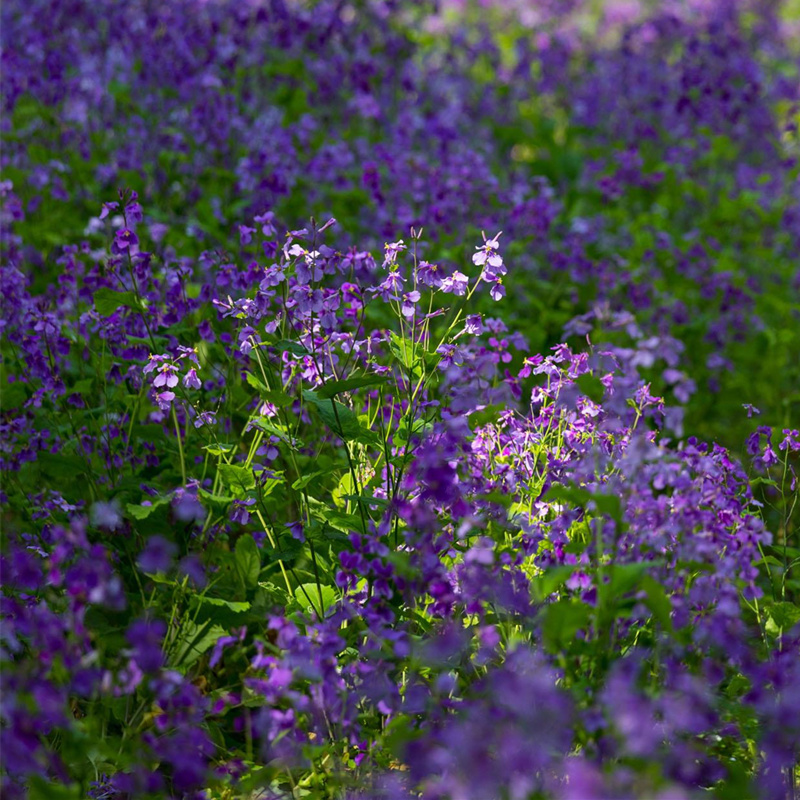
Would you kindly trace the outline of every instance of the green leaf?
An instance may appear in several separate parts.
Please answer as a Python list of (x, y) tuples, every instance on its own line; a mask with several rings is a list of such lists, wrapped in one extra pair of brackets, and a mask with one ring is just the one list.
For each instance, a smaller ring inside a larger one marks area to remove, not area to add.
[(240, 601), (232, 601), (221, 598), (203, 596), (201, 597), (197, 596), (197, 602), (201, 605), (209, 605), (224, 608), (234, 613), (242, 613), (248, 611), (252, 605), (248, 602)]
[(532, 593), (535, 600), (542, 602), (561, 587), (577, 568), (577, 566), (565, 565), (550, 568), (546, 570), (541, 574), (533, 578), (530, 583)]
[(639, 586), (649, 566), (649, 563), (635, 563), (610, 565), (607, 569), (610, 576), (608, 583), (601, 583), (598, 591), (600, 603), (619, 599), (632, 591)]
[(235, 546), (235, 561), (236, 567), (244, 585), (248, 589), (253, 589), (257, 587), (259, 574), (261, 569), (261, 556), (257, 545), (251, 535), (247, 534), (238, 539)]
[[(299, 585), (295, 591), (295, 601), (310, 614), (320, 610), (320, 589), (316, 583), (306, 583)], [(321, 585), (322, 603), (322, 609), (323, 613), (333, 606), (337, 600), (338, 593), (334, 586)], [(309, 604), (308, 597), (312, 600), (313, 606)]]
[(578, 631), (588, 626), (592, 613), (591, 607), (579, 601), (562, 600), (556, 603), (546, 606), (542, 628), (542, 633), (545, 646), (552, 652), (556, 652), (573, 640)]
[(581, 487), (556, 484), (549, 489), (544, 499), (548, 501), (567, 502), (585, 509), (592, 503), (601, 514), (605, 514), (620, 522), (622, 518), (622, 506), (620, 498), (616, 495), (597, 493), (593, 493)]
[(233, 452), (235, 448), (234, 445), (226, 443), (218, 443), (220, 444), (209, 445), (205, 445), (202, 449), (206, 450), (209, 454), (217, 457), (223, 455)]
[(198, 496), (208, 510), (212, 510), (218, 513), (224, 513), (230, 505), (236, 499), (231, 496), (225, 496), (213, 494), (204, 489), (198, 488)]
[(243, 493), (255, 488), (256, 485), (254, 473), (249, 467), (222, 464), (218, 466), (218, 470), (223, 483), (232, 490), (237, 490)]
[(411, 370), (420, 363), (423, 349), (420, 345), (415, 345), (410, 341), (400, 336), (394, 332), (390, 332), (390, 349), (395, 356), (406, 369)]
[(202, 655), (214, 645), (221, 636), (225, 635), (225, 629), (215, 624), (211, 620), (207, 621), (199, 625), (191, 621), (184, 622), (181, 628), (181, 638), (174, 656), (173, 665), (185, 668), (189, 667)]
[(71, 784), (67, 786), (63, 782), (53, 783), (41, 776), (34, 774), (30, 774), (26, 780), (26, 796), (31, 800), (77, 800), (86, 795), (81, 790), (79, 784)]
[(76, 382), (69, 391), (74, 394), (79, 394), (83, 396), (90, 394), (92, 390), (95, 379), (90, 377)]
[(168, 498), (158, 498), (149, 505), (129, 504), (126, 505), (126, 510), (129, 516), (137, 520), (143, 520), (150, 516), (155, 510), (169, 502)]
[(335, 434), (345, 440), (353, 440), (368, 444), (375, 444), (378, 440), (377, 435), (360, 424), (358, 416), (350, 409), (338, 401), (320, 398), (316, 392), (311, 390), (304, 390), (303, 395), (306, 400), (315, 406), (322, 419)]
[(287, 407), (292, 404), (293, 398), (285, 392), (281, 390), (274, 390), (270, 389), (255, 376), (251, 373), (246, 373), (246, 380), (249, 385), (257, 390), (261, 398), (266, 401), (279, 408)]
[(312, 513), (318, 518), (326, 522), (332, 527), (343, 532), (348, 534), (354, 531), (365, 533), (364, 524), (360, 515), (350, 514), (332, 509), (320, 503), (312, 506)]
[(665, 590), (664, 586), (654, 579), (651, 575), (645, 574), (640, 583), (640, 588), (644, 591), (646, 596), (645, 603), (652, 612), (655, 618), (661, 625), (664, 630), (671, 632), (673, 628), (671, 617), (672, 605)]
[(366, 510), (375, 507), (382, 509), (388, 508), (391, 504), (390, 500), (385, 498), (375, 497), (351, 494), (341, 495), (342, 500), (351, 501), (363, 506)]
[(327, 471), (316, 471), (298, 478), (292, 485), (292, 488), (296, 490), (301, 490), (310, 484), (313, 480), (321, 475), (327, 474)]
[(387, 384), (388, 380), (386, 376), (372, 375), (368, 376), (345, 379), (341, 380), (329, 381), (323, 386), (316, 390), (317, 396), (323, 399), (329, 399), (340, 393), (351, 391), (355, 389), (383, 384)]
[(605, 386), (601, 380), (595, 376), (587, 373), (582, 375), (577, 378), (576, 383), (583, 394), (590, 398), (593, 402), (598, 403), (602, 401), (605, 391)]
[(62, 478), (68, 480), (73, 480), (78, 478), (86, 472), (86, 462), (76, 455), (62, 452), (60, 453), (51, 453), (45, 451), (37, 453), (37, 463), (50, 475), (55, 478)]
[(750, 482), (751, 486), (766, 485), (776, 488), (779, 488), (779, 484), (775, 480), (758, 476), (751, 479)]
[(266, 341), (273, 347), (281, 351), (290, 352), (295, 355), (302, 356), (307, 355), (309, 351), (302, 345), (297, 342), (290, 340), (284, 340), (270, 341), (265, 338)]
[(773, 602), (768, 609), (769, 618), (765, 626), (768, 633), (774, 635), (778, 635), (783, 631), (794, 627), (800, 620), (800, 607), (790, 602)]
[(284, 425), (279, 426), (272, 423), (262, 417), (257, 417), (250, 420), (251, 425), (263, 431), (274, 435), (291, 447), (296, 448), (304, 447), (304, 441), (300, 438), (291, 436)]
[(113, 314), (121, 307), (127, 307), (141, 310), (141, 307), (134, 293), (130, 291), (115, 291), (108, 288), (101, 288), (96, 291), (93, 297), (94, 304), (97, 311), (101, 316), (109, 316)]
[(16, 408), (22, 406), (28, 398), (27, 392), (24, 387), (26, 385), (18, 382), (4, 384), (0, 392), (0, 408), (5, 409)]
[(394, 436), (396, 443), (403, 445), (413, 437), (422, 438), (426, 432), (432, 430), (433, 424), (422, 419), (412, 420), (409, 431), (409, 422), (406, 415), (401, 419)]
[(288, 566), (293, 564), (304, 556), (304, 547), (302, 543), (292, 538), (287, 538), (280, 544), (280, 548), (273, 548), (267, 544), (261, 549), (268, 566), (262, 570), (262, 579), (272, 573), (279, 561)]

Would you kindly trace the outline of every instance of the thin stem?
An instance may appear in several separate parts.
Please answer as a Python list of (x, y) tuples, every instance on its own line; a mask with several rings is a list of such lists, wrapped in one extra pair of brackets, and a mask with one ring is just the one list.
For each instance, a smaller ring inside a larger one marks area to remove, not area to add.
[(182, 435), (178, 421), (176, 410), (174, 404), (172, 407), (172, 412), (176, 434), (179, 453), (182, 481), (184, 488), (187, 483), (187, 478), (184, 454), (182, 440)]

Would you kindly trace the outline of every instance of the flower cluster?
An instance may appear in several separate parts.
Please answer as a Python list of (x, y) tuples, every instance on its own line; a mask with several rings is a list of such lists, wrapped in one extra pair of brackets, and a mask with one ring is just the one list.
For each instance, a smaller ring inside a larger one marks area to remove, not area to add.
[(72, 3), (9, 0), (2, 5), (3, 180), (0, 184), (0, 751), (0, 791), (10, 798), (377, 798), (571, 800), (607, 797), (791, 799), (800, 785), (800, 592), (797, 274), (797, 106), (791, 21), (770, 3), (598, 4), (587, 1), (528, 3), (272, 2)]

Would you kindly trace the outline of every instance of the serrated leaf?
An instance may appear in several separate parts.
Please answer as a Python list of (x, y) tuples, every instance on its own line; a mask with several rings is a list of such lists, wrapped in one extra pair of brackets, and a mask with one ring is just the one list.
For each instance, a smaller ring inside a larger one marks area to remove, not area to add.
[(302, 345), (296, 341), (288, 340), (278, 340), (270, 341), (269, 339), (265, 339), (270, 346), (275, 348), (280, 351), (289, 352), (295, 355), (302, 356), (308, 354), (309, 351)]
[(360, 424), (358, 417), (353, 411), (334, 399), (321, 399), (316, 392), (311, 390), (305, 390), (303, 394), (304, 398), (315, 407), (325, 423), (336, 435), (345, 440), (356, 441), (367, 444), (373, 444), (377, 442), (378, 436)]
[(371, 375), (367, 376), (345, 379), (341, 380), (329, 381), (315, 391), (317, 396), (323, 399), (329, 399), (340, 393), (351, 391), (355, 389), (388, 383), (387, 376)]
[(126, 307), (136, 309), (142, 309), (135, 295), (132, 291), (117, 291), (107, 288), (100, 288), (93, 294), (93, 302), (98, 313), (102, 316), (109, 316), (113, 314), (121, 307)]
[(294, 481), (291, 487), (296, 490), (301, 490), (307, 486), (316, 478), (327, 473), (324, 471), (316, 471), (303, 476)]
[(663, 585), (659, 583), (651, 576), (646, 574), (642, 577), (640, 585), (646, 596), (645, 603), (652, 612), (655, 618), (661, 625), (664, 630), (672, 632), (673, 626), (671, 618), (672, 609), (672, 605), (667, 595)]
[(198, 491), (198, 496), (201, 500), (206, 508), (220, 513), (224, 513), (230, 505), (236, 498), (229, 496), (216, 495), (201, 488)]
[(192, 665), (202, 655), (212, 647), (220, 637), (226, 634), (225, 629), (209, 620), (199, 625), (191, 621), (185, 622), (181, 629), (182, 636), (174, 657), (173, 665), (186, 668)]
[[(299, 605), (309, 613), (320, 611), (320, 588), (322, 599), (322, 611), (323, 613), (333, 606), (337, 600), (338, 593), (334, 586), (323, 585), (319, 588), (316, 583), (307, 583), (299, 585), (295, 590), (295, 599)], [(309, 597), (313, 604), (309, 604)]]
[(282, 441), (294, 448), (299, 448), (304, 446), (304, 441), (300, 438), (291, 436), (286, 430), (284, 426), (278, 426), (261, 417), (257, 417), (250, 420), (249, 424), (265, 432), (276, 436)]
[(578, 387), (582, 393), (596, 403), (601, 403), (605, 392), (605, 386), (601, 380), (595, 376), (587, 373), (579, 376), (576, 380)]
[(4, 384), (0, 390), (0, 408), (5, 409), (16, 408), (23, 405), (26, 401), (28, 397), (25, 385), (19, 382)]
[(207, 605), (221, 607), (226, 609), (234, 613), (242, 613), (248, 611), (252, 605), (248, 602), (244, 601), (231, 601), (221, 598), (204, 596), (197, 598), (197, 602), (202, 605)]
[(535, 600), (542, 602), (561, 587), (579, 567), (572, 565), (560, 565), (548, 569), (531, 579), (530, 584), (532, 594)]
[(274, 390), (270, 389), (254, 375), (248, 372), (246, 375), (246, 381), (251, 387), (256, 389), (263, 400), (279, 408), (287, 407), (292, 404), (293, 398), (285, 392), (281, 390)]
[(95, 379), (90, 377), (76, 382), (70, 389), (68, 393), (79, 394), (83, 396), (91, 393)]
[(622, 506), (620, 498), (616, 495), (600, 493), (593, 493), (581, 487), (557, 484), (550, 487), (544, 498), (547, 501), (567, 502), (585, 509), (592, 503), (600, 513), (608, 515), (618, 522), (622, 520)]
[(256, 487), (254, 472), (248, 467), (234, 465), (220, 464), (218, 469), (222, 482), (232, 490), (244, 493)]
[(205, 445), (202, 449), (207, 451), (210, 455), (219, 456), (233, 452), (235, 448), (234, 445), (225, 443), (220, 443), (212, 445)]
[(771, 604), (768, 609), (769, 618), (765, 626), (767, 631), (774, 635), (778, 635), (781, 631), (793, 628), (800, 620), (800, 607), (790, 602), (783, 602), (779, 601)]
[(354, 531), (358, 531), (365, 534), (364, 523), (360, 515), (349, 514), (326, 507), (322, 504), (314, 506), (312, 510), (315, 516), (324, 521), (334, 528), (348, 534)]
[(260, 552), (252, 536), (248, 534), (238, 538), (235, 547), (235, 563), (238, 572), (246, 589), (255, 589), (258, 583), (258, 578), (261, 568), (261, 557)]
[(169, 500), (165, 498), (158, 498), (149, 505), (131, 504), (130, 503), (126, 505), (126, 510), (129, 516), (137, 520), (143, 520), (150, 516), (155, 510), (169, 502)]
[(573, 640), (577, 632), (589, 624), (592, 613), (591, 607), (579, 601), (562, 600), (545, 607), (542, 633), (545, 646), (552, 652), (556, 652)]

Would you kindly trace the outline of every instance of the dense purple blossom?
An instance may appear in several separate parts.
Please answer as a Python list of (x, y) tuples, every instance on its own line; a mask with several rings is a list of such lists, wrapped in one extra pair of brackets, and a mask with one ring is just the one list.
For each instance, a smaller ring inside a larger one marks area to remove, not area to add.
[(2, 6), (3, 180), (0, 184), (0, 626), (2, 791), (10, 797), (377, 797), (442, 799), (794, 797), (800, 762), (800, 543), (797, 538), (798, 241), (796, 33), (788, 10), (762, 0), (679, 3), (364, 2), (64, 3), (10, 0)]

